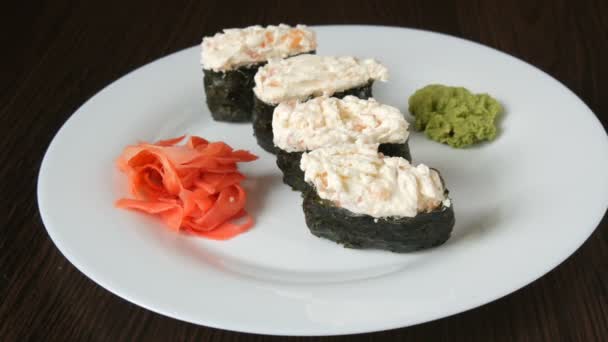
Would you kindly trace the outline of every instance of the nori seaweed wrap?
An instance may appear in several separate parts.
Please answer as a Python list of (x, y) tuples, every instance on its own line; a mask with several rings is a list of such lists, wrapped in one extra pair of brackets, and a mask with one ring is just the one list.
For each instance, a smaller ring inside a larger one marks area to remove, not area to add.
[(213, 119), (218, 121), (239, 122), (246, 122), (251, 120), (253, 101), (254, 76), (260, 66), (266, 63), (261, 63), (254, 65), (240, 68), (223, 72), (219, 72), (203, 69), (204, 75), (204, 87), (207, 105), (212, 115)]
[(314, 53), (317, 45), (315, 33), (302, 24), (294, 27), (283, 24), (275, 26), (271, 25), (266, 27), (254, 26), (238, 29), (226, 29), (212, 36), (204, 37), (202, 44), (201, 61), (203, 66), (204, 84), (207, 105), (214, 119), (219, 121), (238, 122), (250, 121), (253, 104), (253, 97), (254, 77), (259, 68), (267, 63), (270, 59), (291, 57), (304, 53)]
[[(275, 146), (273, 140), (272, 119), (274, 110), (278, 105), (267, 104), (254, 95), (253, 113), (252, 117), (254, 134), (259, 145), (265, 150), (271, 153), (275, 154), (279, 151)], [(332, 97), (343, 98), (349, 95), (355, 96), (362, 99), (367, 99), (372, 97), (372, 92), (373, 80), (364, 85), (333, 94)]]
[(300, 162), (303, 152), (288, 152), (277, 148), (276, 156), (277, 156), (276, 162), (283, 175), (283, 183), (290, 186), (294, 190), (303, 192), (308, 191), (311, 187), (304, 179), (304, 171), (301, 170), (300, 166)]
[(331, 240), (350, 248), (365, 248), (383, 249), (395, 252), (408, 252), (437, 246), (447, 241), (451, 234), (455, 221), (453, 205), (450, 199), (443, 179), (438, 171), (423, 164), (414, 166), (402, 158), (385, 156), (378, 151), (378, 144), (364, 144), (360, 145), (344, 145), (321, 148), (303, 154), (300, 164), (305, 173), (305, 179), (309, 185), (304, 194), (303, 209), (307, 226), (314, 235)]
[(300, 168), (300, 162), (303, 152), (309, 152), (334, 146), (353, 145), (374, 145), (372, 153), (377, 156), (379, 152), (388, 157), (400, 157), (411, 163), (411, 157), (409, 147), (409, 125), (402, 112), (398, 108), (378, 102), (374, 99), (362, 99), (355, 96), (346, 96), (342, 98), (320, 96), (303, 102), (291, 101), (280, 103), (274, 110), (272, 120), (273, 140), (277, 153), (277, 164), (284, 174), (283, 181), (295, 190), (305, 191), (308, 187), (304, 180), (304, 173)]
[(331, 240), (349, 248), (366, 249), (382, 249), (399, 253), (416, 251), (441, 245), (449, 239), (455, 222), (454, 210), (452, 205), (447, 206), (442, 205), (433, 211), (420, 213), (413, 217), (398, 217), (376, 218), (366, 215), (357, 215), (345, 209), (337, 207), (330, 201), (321, 199), (313, 188), (305, 193), (303, 207), (306, 223), (313, 235)]
[(304, 54), (283, 60), (271, 60), (264, 66), (260, 68), (255, 76), (253, 115), (253, 128), (258, 144), (268, 152), (277, 153), (273, 139), (272, 121), (274, 109), (278, 104), (293, 101), (306, 101), (321, 96), (343, 98), (349, 95), (363, 99), (372, 98), (372, 86), (375, 80), (387, 81), (388, 77), (388, 71), (386, 67), (373, 59), (360, 59), (350, 56), (322, 56), (307, 54)]
[[(288, 185), (294, 190), (303, 192), (308, 191), (311, 187), (304, 179), (304, 172), (300, 167), (300, 160), (303, 152), (287, 152), (277, 147), (276, 152), (277, 158), (276, 163), (283, 173), (283, 182)], [(401, 157), (411, 162), (411, 158), (408, 141), (404, 142), (406, 143), (398, 144), (388, 143), (380, 144), (378, 150), (380, 152), (387, 156), (394, 157)]]
[[(206, 102), (214, 120), (218, 121), (235, 122), (248, 122), (252, 120), (252, 116), (254, 100), (253, 88), (255, 85), (254, 77), (260, 67), (268, 62), (263, 62), (227, 71), (217, 71), (203, 69), (204, 77), (204, 87), (206, 98)], [(314, 50), (306, 53), (314, 54)], [(288, 59), (296, 55), (287, 57)]]

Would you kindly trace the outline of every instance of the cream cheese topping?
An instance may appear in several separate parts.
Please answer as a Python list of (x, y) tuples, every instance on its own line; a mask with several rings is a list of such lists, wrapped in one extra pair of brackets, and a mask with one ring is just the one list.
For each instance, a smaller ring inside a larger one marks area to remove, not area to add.
[(378, 144), (367, 144), (363, 145), (351, 144), (317, 149), (302, 155), (300, 166), (305, 174), (305, 180), (314, 186), (320, 198), (331, 201), (337, 206), (358, 214), (363, 214), (378, 218), (395, 216), (402, 217), (414, 217), (420, 212), (429, 212), (441, 205), (450, 206), (449, 200), (444, 194), (444, 188), (439, 175), (436, 171), (423, 164), (412, 166), (407, 160), (397, 157), (386, 157), (377, 152)]
[(252, 26), (240, 29), (225, 29), (222, 33), (218, 33), (211, 37), (205, 37), (202, 42), (201, 63), (204, 69), (209, 69), (215, 71), (225, 71), (266, 61), (272, 58), (282, 58), (312, 51), (317, 48), (316, 34), (304, 25), (297, 25), (295, 28), (284, 24), (276, 26), (271, 25), (266, 27), (258, 26)]
[(323, 95), (330, 96), (335, 93), (362, 86), (373, 80), (387, 81), (388, 77), (388, 71), (386, 67), (373, 59), (359, 59), (345, 55), (340, 57), (305, 54), (286, 59), (272, 59), (265, 65), (259, 69), (255, 76), (255, 84), (254, 91), (256, 96), (265, 103), (274, 104), (289, 100), (304, 100), (312, 96), (319, 96)]
[(299, 102), (294, 100), (280, 103), (274, 110), (272, 125), (275, 145), (286, 152), (298, 152), (317, 149), (321, 147), (352, 143), (404, 143), (409, 135), (408, 124), (403, 115), (397, 108), (382, 104), (373, 99), (364, 100), (353, 96), (347, 96), (342, 99), (322, 96), (314, 98), (305, 102)]

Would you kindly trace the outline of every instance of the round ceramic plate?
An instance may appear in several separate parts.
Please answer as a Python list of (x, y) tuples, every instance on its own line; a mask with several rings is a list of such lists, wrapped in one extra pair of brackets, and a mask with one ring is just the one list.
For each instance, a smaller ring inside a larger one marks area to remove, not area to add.
[[(39, 206), (47, 231), (61, 252), (84, 274), (120, 297), (161, 314), (197, 324), (238, 331), (290, 335), (326, 335), (363, 332), (407, 326), (451, 315), (489, 302), (514, 291), (542, 276), (572, 254), (596, 228), (608, 204), (608, 138), (599, 121), (583, 102), (553, 78), (531, 66), (499, 51), (454, 37), (411, 29), (365, 26), (318, 26), (319, 54), (375, 57), (390, 69), (390, 82), (374, 85), (374, 97), (407, 113), (407, 99), (416, 89), (431, 83), (465, 86), (475, 92), (489, 92), (503, 103), (507, 111), (499, 122), (500, 134), (493, 142), (460, 151), (431, 141), (416, 132), (409, 139), (415, 163), (423, 162), (441, 170), (452, 195), (457, 221), (451, 240), (439, 248), (402, 255), (378, 250), (352, 250), (311, 235), (305, 225), (300, 195), (283, 185), (274, 158), (256, 145), (250, 124), (214, 123), (205, 105), (198, 46), (175, 53), (126, 75), (86, 102), (63, 126), (48, 149), (40, 171), (38, 187)], [(114, 161), (125, 145), (141, 140), (153, 141), (187, 133), (224, 141), (236, 148), (247, 149), (261, 156), (259, 160), (243, 166), (249, 198), (248, 209), (258, 221), (251, 231), (222, 243), (174, 233), (150, 216), (113, 208), (113, 201), (127, 194), (125, 177), (116, 170)]]

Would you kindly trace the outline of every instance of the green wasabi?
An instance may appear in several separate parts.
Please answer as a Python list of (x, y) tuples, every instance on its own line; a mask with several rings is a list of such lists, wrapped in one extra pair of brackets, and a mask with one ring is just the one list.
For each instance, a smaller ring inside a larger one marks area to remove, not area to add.
[(502, 108), (499, 102), (487, 94), (474, 94), (462, 87), (453, 87), (441, 85), (429, 85), (416, 91), (409, 99), (409, 112), (415, 116), (415, 130), (424, 131), (426, 136), (433, 140), (443, 143), (456, 148), (463, 148), (486, 140), (491, 141), (496, 137), (497, 129), (495, 121)]

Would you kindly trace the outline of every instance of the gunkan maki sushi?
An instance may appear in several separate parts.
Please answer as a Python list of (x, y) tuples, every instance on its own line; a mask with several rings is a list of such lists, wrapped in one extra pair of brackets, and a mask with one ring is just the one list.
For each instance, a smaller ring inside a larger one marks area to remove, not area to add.
[(350, 95), (340, 99), (333, 97), (320, 96), (304, 102), (294, 100), (280, 103), (274, 110), (272, 121), (273, 140), (277, 153), (277, 164), (282, 171), (284, 183), (290, 185), (294, 190), (305, 191), (309, 186), (304, 180), (304, 173), (300, 167), (301, 155), (305, 152), (324, 147), (346, 144), (361, 144), (378, 143), (380, 152), (388, 156), (402, 157), (411, 162), (408, 143), (409, 133), (409, 125), (404, 116), (397, 108), (377, 102), (374, 98), (362, 99)]
[(283, 60), (271, 60), (265, 65), (259, 69), (255, 76), (253, 115), (253, 128), (258, 144), (268, 152), (275, 153), (276, 149), (273, 143), (272, 118), (274, 109), (279, 103), (292, 100), (304, 101), (311, 98), (323, 95), (340, 98), (350, 95), (365, 99), (372, 97), (372, 85), (375, 80), (387, 81), (388, 72), (385, 66), (372, 59), (359, 59), (347, 56), (338, 57), (304, 54)]
[(302, 24), (293, 27), (283, 24), (276, 26), (271, 25), (266, 27), (255, 26), (239, 29), (225, 29), (222, 33), (218, 33), (211, 37), (205, 37), (202, 42), (201, 62), (204, 75), (204, 86), (207, 104), (215, 120), (237, 122), (250, 121), (253, 104), (253, 97), (254, 77), (259, 67), (265, 64), (270, 58), (285, 58), (304, 53), (313, 53), (317, 45), (315, 33)]
[(360, 145), (352, 144), (318, 149), (302, 155), (301, 166), (305, 173), (305, 180), (313, 186), (305, 195), (303, 205), (306, 223), (312, 233), (317, 236), (331, 240), (351, 248), (364, 248), (383, 249), (395, 252), (409, 252), (441, 245), (449, 238), (455, 222), (453, 207), (447, 191), (438, 172), (422, 164), (413, 166), (403, 158), (395, 157), (386, 157), (377, 152), (377, 145)]

